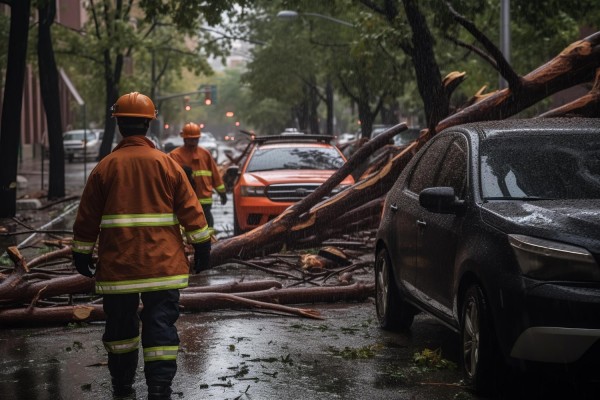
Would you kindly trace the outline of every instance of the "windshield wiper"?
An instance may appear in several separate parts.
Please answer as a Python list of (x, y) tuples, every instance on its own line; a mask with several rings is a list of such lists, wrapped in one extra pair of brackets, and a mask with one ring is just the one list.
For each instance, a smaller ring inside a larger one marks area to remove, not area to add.
[(556, 198), (541, 197), (535, 196), (524, 196), (520, 197), (506, 196), (499, 196), (497, 197), (486, 197), (485, 196), (484, 201), (495, 200), (505, 200), (526, 201), (530, 201), (549, 200), (556, 200)]

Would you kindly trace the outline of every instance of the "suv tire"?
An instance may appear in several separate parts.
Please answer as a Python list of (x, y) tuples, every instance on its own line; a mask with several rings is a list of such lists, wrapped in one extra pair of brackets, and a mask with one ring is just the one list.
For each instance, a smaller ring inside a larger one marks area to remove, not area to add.
[(400, 291), (397, 287), (393, 274), (390, 258), (387, 250), (384, 248), (378, 252), (375, 262), (376, 309), (378, 320), (381, 327), (388, 330), (406, 330), (410, 328), (414, 319), (414, 315), (419, 312), (412, 305), (403, 300)]

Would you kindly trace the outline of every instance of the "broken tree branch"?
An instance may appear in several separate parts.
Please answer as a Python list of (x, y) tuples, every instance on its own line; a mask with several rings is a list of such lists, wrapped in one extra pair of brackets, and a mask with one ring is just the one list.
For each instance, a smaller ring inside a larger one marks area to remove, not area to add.
[(523, 110), (554, 93), (579, 84), (592, 81), (595, 74), (596, 68), (600, 67), (600, 31), (572, 44), (551, 60), (523, 77), (521, 86), (518, 91), (510, 88), (495, 92), (484, 99), (446, 118), (438, 123), (433, 132), (429, 132), (422, 138), (425, 140), (446, 128), (465, 123), (488, 120), (498, 120), (507, 118)]

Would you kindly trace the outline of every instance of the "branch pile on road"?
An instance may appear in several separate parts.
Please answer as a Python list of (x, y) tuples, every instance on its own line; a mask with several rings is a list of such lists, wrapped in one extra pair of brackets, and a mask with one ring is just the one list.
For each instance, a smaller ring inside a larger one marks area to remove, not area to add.
[[(226, 284), (199, 286), (200, 275), (190, 276), (190, 287), (181, 291), (180, 304), (184, 312), (190, 312), (237, 308), (258, 309), (316, 319), (321, 319), (319, 312), (312, 309), (291, 307), (287, 304), (307, 304), (320, 302), (363, 301), (373, 294), (374, 286), (371, 281), (373, 260), (361, 259), (372, 241), (373, 230), (363, 240), (338, 238), (334, 243), (349, 246), (344, 251), (340, 247), (326, 246), (314, 254), (286, 252), (247, 260), (233, 259), (228, 264), (269, 275), (278, 278), (247, 281), (243, 278)], [(100, 296), (94, 295), (94, 280), (77, 274), (71, 264), (71, 240), (44, 241), (45, 245), (60, 247), (33, 259), (28, 264), (17, 247), (11, 247), (6, 251), (14, 266), (0, 271), (0, 323), (4, 326), (54, 324), (97, 321), (105, 319)], [(352, 273), (362, 274), (363, 278), (355, 280)]]
[[(550, 61), (524, 76), (518, 76), (494, 48), (487, 49), (502, 67), (500, 71), (509, 83), (509, 88), (486, 94), (481, 90), (453, 113), (438, 121), (429, 120), (429, 127), (423, 130), (417, 140), (402, 148), (387, 145), (393, 137), (407, 128), (405, 124), (396, 125), (372, 140), (364, 141), (343, 167), (315, 191), (264, 225), (242, 235), (218, 241), (212, 246), (211, 267), (234, 263), (266, 272), (286, 281), (290, 285), (235, 293), (198, 292), (194, 286), (183, 291), (181, 305), (188, 310), (206, 309), (211, 302), (221, 307), (231, 306), (267, 309), (313, 318), (321, 318), (315, 310), (290, 308), (282, 304), (363, 299), (373, 294), (374, 284), (355, 281), (349, 274), (372, 267), (372, 259), (360, 261), (349, 258), (347, 264), (332, 256), (331, 248), (357, 241), (357, 249), (368, 255), (374, 254), (372, 235), (367, 240), (359, 234), (371, 232), (377, 227), (386, 195), (404, 168), (418, 150), (439, 131), (463, 123), (508, 118), (555, 93), (576, 85), (588, 84), (590, 92), (579, 99), (537, 117), (598, 117), (600, 102), (600, 31), (570, 45)], [(14, 265), (0, 272), (0, 324), (19, 323), (38, 323), (66, 321), (89, 321), (103, 318), (100, 300), (93, 295), (93, 280), (75, 274), (70, 266), (70, 247), (62, 240), (61, 248), (26, 263), (15, 246), (7, 251)], [(353, 186), (328, 199), (324, 198), (346, 177), (367, 161), (371, 163)], [(329, 248), (329, 253), (306, 254), (297, 265), (276, 252), (321, 248)], [(448, 97), (465, 78), (465, 72), (452, 72), (443, 80), (444, 92)], [(66, 306), (53, 300), (58, 296), (67, 299)], [(379, 156), (371, 157), (374, 152), (383, 148)]]

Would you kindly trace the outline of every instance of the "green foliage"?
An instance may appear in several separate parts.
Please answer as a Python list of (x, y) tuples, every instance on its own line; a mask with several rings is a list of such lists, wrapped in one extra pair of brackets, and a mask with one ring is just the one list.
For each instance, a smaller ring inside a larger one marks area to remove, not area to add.
[(456, 364), (442, 357), (441, 349), (432, 350), (427, 348), (422, 351), (423, 352), (418, 352), (413, 355), (413, 361), (417, 367), (425, 371), (435, 369), (456, 369)]
[[(116, 10), (111, 2), (95, 2), (95, 10), (89, 2), (87, 10), (89, 18), (80, 33), (55, 23), (54, 30), (55, 46), (58, 62), (69, 74), (87, 104), (87, 119), (102, 125), (105, 113), (107, 79), (114, 80), (119, 88), (119, 92), (140, 91), (153, 97), (179, 91), (190, 91), (190, 87), (178, 87), (186, 71), (190, 71), (194, 76), (209, 75), (213, 72), (206, 59), (212, 56), (221, 56), (225, 54), (227, 44), (218, 40), (208, 33), (194, 29), (205, 21), (219, 22), (221, 11), (239, 2), (213, 2), (208, 6), (202, 6), (203, 2), (188, 1), (180, 2), (142, 1), (138, 7), (135, 2), (131, 10)], [(120, 57), (124, 60), (122, 73), (118, 74), (117, 64)], [(170, 109), (171, 104), (165, 104), (165, 111)], [(207, 12), (205, 19), (197, 18)], [(106, 61), (111, 69), (105, 70)], [(187, 18), (179, 18), (183, 12)]]
[(374, 344), (376, 345), (371, 345), (365, 346), (358, 348), (352, 348), (347, 346), (340, 350), (330, 347), (329, 350), (333, 355), (339, 356), (345, 359), (364, 359), (373, 358), (381, 347), (381, 345)]

